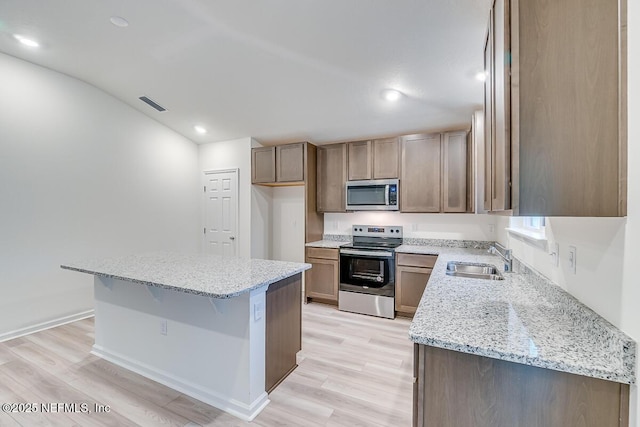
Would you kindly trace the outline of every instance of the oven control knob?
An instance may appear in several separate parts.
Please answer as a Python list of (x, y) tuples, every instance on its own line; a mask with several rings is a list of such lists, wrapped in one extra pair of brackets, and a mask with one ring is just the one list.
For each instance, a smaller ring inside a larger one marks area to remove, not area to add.
[(377, 276), (376, 279), (377, 282), (383, 282), (383, 280), (382, 276)]

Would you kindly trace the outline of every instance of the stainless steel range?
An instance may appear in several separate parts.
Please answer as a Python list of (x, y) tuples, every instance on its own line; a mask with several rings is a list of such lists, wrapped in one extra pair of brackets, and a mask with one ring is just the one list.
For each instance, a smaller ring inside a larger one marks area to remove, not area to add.
[(402, 244), (402, 226), (388, 226), (354, 225), (352, 229), (353, 243), (340, 248), (340, 268), (339, 305), (340, 310), (389, 318), (395, 318), (395, 248)]

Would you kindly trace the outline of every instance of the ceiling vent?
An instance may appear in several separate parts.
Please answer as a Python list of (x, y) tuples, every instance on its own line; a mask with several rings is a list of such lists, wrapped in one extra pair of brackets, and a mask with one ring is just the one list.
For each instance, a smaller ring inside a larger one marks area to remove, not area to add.
[(139, 99), (158, 111), (161, 112), (167, 111), (165, 110), (167, 109), (163, 107), (149, 98), (145, 96), (140, 96)]

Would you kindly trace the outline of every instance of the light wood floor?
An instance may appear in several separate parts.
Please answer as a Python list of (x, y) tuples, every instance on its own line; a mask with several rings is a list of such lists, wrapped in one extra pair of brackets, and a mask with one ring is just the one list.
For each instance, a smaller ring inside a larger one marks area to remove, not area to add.
[(46, 403), (86, 403), (93, 410), (93, 404), (110, 405), (110, 413), (0, 413), (0, 426), (199, 426), (382, 426), (410, 426), (412, 402), (412, 344), (408, 338), (409, 321), (405, 319), (390, 320), (342, 312), (333, 307), (314, 303), (303, 306), (303, 349), (299, 354), (299, 367), (270, 394), (270, 403), (251, 424), (245, 422), (164, 386), (102, 360), (89, 353), (93, 340), (93, 319), (88, 319), (9, 341), (0, 344), (0, 403), (17, 402)]
[(93, 318), (0, 343), (0, 403), (20, 402), (39, 403), (86, 403), (93, 412), (94, 404), (111, 406), (110, 413), (0, 413), (0, 426), (199, 426), (368, 426), (411, 426), (412, 366), (413, 349), (407, 335), (410, 321), (403, 319), (390, 320), (342, 312), (333, 307), (315, 303), (303, 306), (303, 349), (298, 356), (299, 367), (270, 394), (271, 402), (252, 423), (247, 423), (187, 396), (89, 354), (93, 341)]

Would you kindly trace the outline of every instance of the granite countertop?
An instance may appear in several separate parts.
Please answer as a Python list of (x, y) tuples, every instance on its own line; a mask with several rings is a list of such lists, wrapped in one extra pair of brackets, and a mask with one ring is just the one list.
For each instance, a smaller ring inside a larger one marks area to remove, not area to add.
[(165, 252), (150, 253), (114, 258), (92, 259), (69, 263), (60, 266), (65, 269), (117, 279), (215, 298), (231, 298), (312, 268), (310, 264), (267, 260), (226, 257), (204, 254), (189, 254)]
[(317, 241), (311, 242), (305, 244), (306, 247), (325, 248), (332, 248), (336, 249), (343, 245), (350, 243), (349, 241), (345, 241), (325, 240), (321, 240)]
[(514, 259), (514, 273), (502, 273), (506, 280), (496, 281), (446, 276), (445, 272), (447, 261), (461, 261), (492, 264), (502, 271), (503, 262), (501, 258), (488, 254), (486, 250), (417, 245), (402, 245), (397, 252), (439, 255), (409, 331), (410, 339), (416, 343), (581, 375), (624, 383), (635, 384), (635, 364), (636, 342), (559, 287)]
[(306, 247), (327, 248), (338, 248), (341, 246), (351, 243), (352, 239), (352, 235), (334, 234), (323, 234), (322, 240), (312, 242), (304, 244)]

